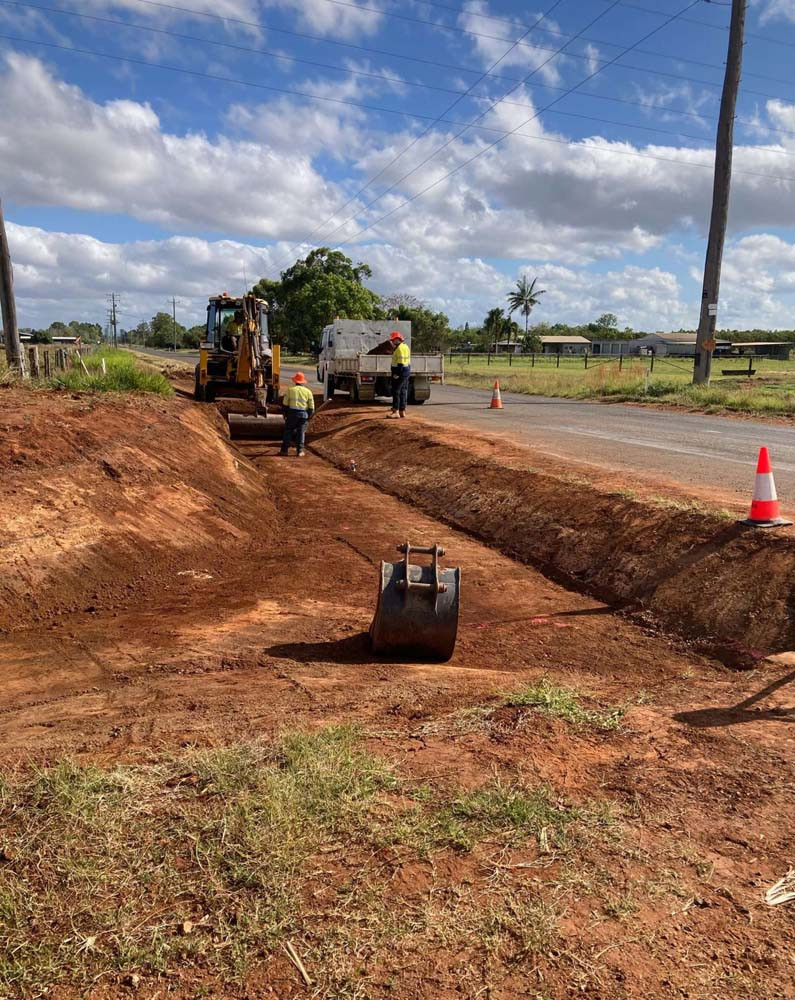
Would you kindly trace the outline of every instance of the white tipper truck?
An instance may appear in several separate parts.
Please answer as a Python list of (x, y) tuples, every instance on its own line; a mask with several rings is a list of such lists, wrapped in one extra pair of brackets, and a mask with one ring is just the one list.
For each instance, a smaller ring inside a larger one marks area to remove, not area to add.
[[(369, 353), (388, 342), (392, 331), (399, 331), (407, 344), (411, 346), (411, 321), (338, 319), (323, 329), (317, 368), (317, 379), (324, 384), (325, 398), (332, 398), (336, 390), (349, 392), (351, 399), (357, 402), (374, 400), (376, 396), (391, 396), (391, 353)], [(416, 354), (412, 352), (410, 381), (408, 399), (409, 404), (422, 404), (430, 397), (431, 383), (443, 384), (444, 378), (444, 364), (442, 354)]]

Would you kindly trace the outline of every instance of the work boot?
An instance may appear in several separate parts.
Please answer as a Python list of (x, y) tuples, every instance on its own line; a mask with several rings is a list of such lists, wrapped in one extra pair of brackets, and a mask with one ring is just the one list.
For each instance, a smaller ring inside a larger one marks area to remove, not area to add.
[(397, 418), (399, 414), (397, 413), (399, 412), (393, 409), (390, 412), (386, 414), (387, 418)]
[(306, 451), (302, 449), (297, 451), (297, 457), (305, 457), (306, 453)]
[(399, 413), (399, 417), (401, 418), (405, 418), (406, 415), (405, 410), (400, 410)]
[(280, 456), (288, 456), (289, 452), (287, 451), (289, 450), (281, 449), (279, 453)]

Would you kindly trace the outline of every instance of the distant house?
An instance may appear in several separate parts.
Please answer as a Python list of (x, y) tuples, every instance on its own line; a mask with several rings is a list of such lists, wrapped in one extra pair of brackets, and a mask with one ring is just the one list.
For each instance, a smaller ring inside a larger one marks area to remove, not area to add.
[[(658, 332), (626, 342), (628, 353), (636, 355), (647, 355), (681, 357), (694, 357), (696, 352), (696, 333), (672, 333)], [(727, 354), (731, 346), (731, 342), (727, 340), (716, 340), (715, 354)]]
[(81, 336), (53, 336), (51, 341), (55, 344), (62, 344), (66, 345), (69, 344), (77, 346), (81, 344)]
[(542, 354), (581, 355), (590, 351), (591, 343), (587, 338), (580, 336), (542, 336), (540, 339), (542, 346)]
[(790, 353), (795, 344), (787, 342), (763, 342), (734, 342), (732, 346), (732, 354), (747, 357), (763, 357), (785, 361), (789, 360)]
[(495, 346), (495, 353), (509, 353), (518, 354), (522, 353), (523, 347), (522, 343), (511, 340), (505, 340), (501, 341), (498, 341)]

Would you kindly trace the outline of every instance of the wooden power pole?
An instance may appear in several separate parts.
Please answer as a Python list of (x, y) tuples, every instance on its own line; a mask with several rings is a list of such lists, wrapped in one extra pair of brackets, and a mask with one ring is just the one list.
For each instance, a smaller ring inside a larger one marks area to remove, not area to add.
[(700, 316), (697, 336), (693, 380), (694, 385), (709, 384), (715, 340), (722, 260), (727, 224), (731, 179), (734, 119), (742, 67), (746, 0), (732, 0), (732, 6), (728, 53), (721, 102), (717, 134), (712, 207), (705, 264)]
[(2, 204), (0, 201), (0, 304), (4, 334), (6, 358), (9, 368), (24, 375), (24, 358), (22, 352), (17, 323), (13, 283), (13, 276), (10, 252), (6, 235), (2, 210)]
[(176, 317), (176, 306), (175, 297), (172, 297), (172, 329), (174, 341), (174, 351), (177, 352), (177, 340)]

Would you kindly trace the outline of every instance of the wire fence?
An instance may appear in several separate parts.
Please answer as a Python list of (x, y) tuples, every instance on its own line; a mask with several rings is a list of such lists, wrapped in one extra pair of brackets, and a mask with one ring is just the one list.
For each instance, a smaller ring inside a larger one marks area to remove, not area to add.
[[(510, 352), (480, 352), (451, 350), (446, 356), (446, 363), (449, 369), (470, 367), (474, 364), (477, 368), (514, 369), (524, 372), (537, 369), (547, 371), (586, 371), (599, 368), (613, 369), (619, 372), (626, 370), (639, 375), (661, 375), (675, 372), (689, 376), (693, 373), (694, 360), (692, 356), (668, 356), (631, 354), (624, 352), (614, 354), (570, 353), (549, 353), (533, 352), (518, 354)], [(791, 362), (781, 359), (734, 355), (713, 358), (713, 377), (749, 377), (758, 373), (764, 361), (769, 370), (777, 365), (789, 366)]]

